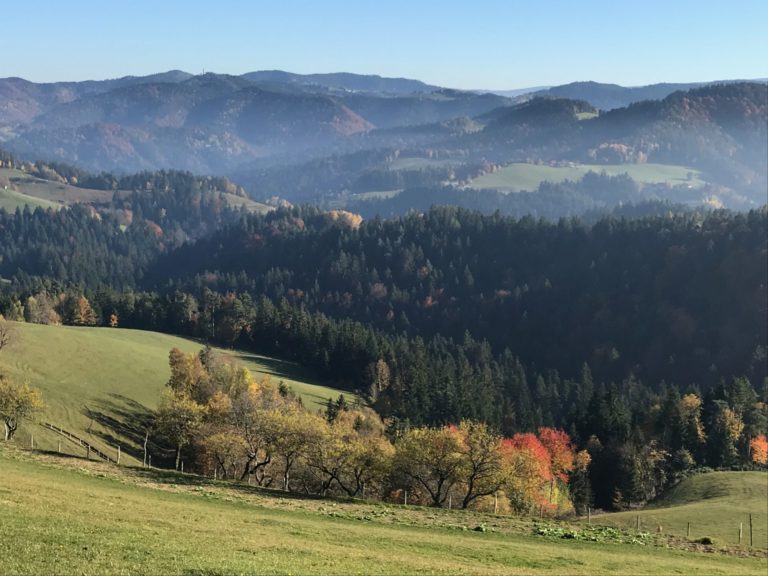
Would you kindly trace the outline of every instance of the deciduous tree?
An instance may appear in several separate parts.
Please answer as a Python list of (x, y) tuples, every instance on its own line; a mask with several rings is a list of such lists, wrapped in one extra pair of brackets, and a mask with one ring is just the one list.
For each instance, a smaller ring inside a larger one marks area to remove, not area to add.
[(0, 416), (4, 423), (4, 437), (6, 441), (11, 440), (22, 420), (43, 409), (44, 405), (41, 393), (27, 384), (17, 385), (0, 375)]

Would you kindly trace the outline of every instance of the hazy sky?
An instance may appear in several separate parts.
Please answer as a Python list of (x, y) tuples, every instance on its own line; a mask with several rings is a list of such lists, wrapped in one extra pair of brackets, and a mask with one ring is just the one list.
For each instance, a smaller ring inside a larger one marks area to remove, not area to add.
[(19, 76), (35, 81), (101, 79), (179, 69), (194, 73), (205, 71), (236, 74), (263, 69), (280, 69), (301, 73), (342, 71), (408, 77), (450, 87), (506, 89), (589, 80), (634, 85), (662, 82), (768, 77), (768, 0), (549, 0), (530, 1), (508, 0), (254, 0), (250, 1), (214, 0), (27, 0), (2, 10), (0, 77)]

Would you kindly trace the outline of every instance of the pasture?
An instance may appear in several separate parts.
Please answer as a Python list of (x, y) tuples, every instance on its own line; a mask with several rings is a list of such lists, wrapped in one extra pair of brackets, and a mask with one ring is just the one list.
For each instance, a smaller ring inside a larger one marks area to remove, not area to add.
[(764, 557), (698, 552), (656, 543), (640, 544), (623, 541), (599, 542), (545, 538), (534, 535), (535, 520), (499, 517), (486, 514), (350, 501), (305, 498), (197, 477), (115, 466), (69, 458), (35, 454), (0, 445), (0, 531), (0, 571), (4, 574), (139, 574), (435, 574), (764, 574), (768, 565)]
[[(42, 391), (47, 408), (40, 418), (75, 434), (114, 457), (116, 445), (120, 445), (127, 461), (138, 454), (149, 413), (156, 407), (162, 390), (170, 375), (168, 356), (170, 349), (176, 347), (187, 353), (199, 351), (203, 345), (195, 341), (154, 332), (124, 329), (58, 326), (17, 323), (9, 323), (13, 329), (12, 344), (0, 354), (0, 372), (19, 382), (28, 382)], [(308, 371), (293, 363), (245, 352), (217, 349), (221, 353), (245, 365), (256, 375), (268, 376), (275, 385), (281, 380), (299, 395), (308, 409), (322, 409), (328, 398), (336, 399), (341, 392), (319, 384)], [(30, 445), (32, 433), (36, 447), (48, 450), (58, 450), (60, 436), (50, 430), (24, 424), (17, 434), (19, 444)], [(62, 450), (83, 456), (81, 448), (63, 440)], [(347, 398), (354, 402), (355, 396), (345, 392)]]
[[(598, 173), (604, 172), (612, 177), (626, 173), (639, 184), (664, 183), (671, 185), (687, 185), (698, 187), (704, 185), (699, 173), (693, 169), (682, 166), (658, 164), (629, 164), (609, 165), (575, 164), (568, 166), (553, 166), (522, 163), (512, 163), (492, 173), (485, 174), (471, 181), (469, 187), (477, 189), (493, 189), (512, 192), (535, 191), (542, 182), (558, 183), (566, 180), (577, 181), (590, 171)], [(688, 174), (692, 176), (689, 181)]]
[(743, 525), (743, 544), (749, 544), (749, 513), (753, 518), (753, 545), (768, 550), (768, 474), (764, 472), (712, 472), (692, 476), (671, 489), (657, 502), (641, 510), (607, 514), (593, 517), (593, 522), (624, 528), (634, 528), (639, 517), (641, 530), (656, 531), (660, 525), (664, 533), (686, 538), (689, 522), (691, 527), (690, 538), (694, 540), (707, 537), (722, 545), (738, 545), (739, 524)]

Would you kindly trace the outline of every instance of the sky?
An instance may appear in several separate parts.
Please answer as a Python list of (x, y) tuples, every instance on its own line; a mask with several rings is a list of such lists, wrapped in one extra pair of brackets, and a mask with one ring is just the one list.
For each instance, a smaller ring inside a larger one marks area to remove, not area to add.
[(304, 73), (340, 71), (419, 79), (432, 84), (467, 89), (511, 89), (592, 80), (629, 86), (665, 82), (768, 78), (768, 0), (640, 0), (465, 0), (213, 0), (26, 0), (13, 9), (2, 9), (0, 77), (17, 76), (38, 82), (113, 78), (179, 69), (199, 75), (202, 71), (232, 74), (275, 69)]

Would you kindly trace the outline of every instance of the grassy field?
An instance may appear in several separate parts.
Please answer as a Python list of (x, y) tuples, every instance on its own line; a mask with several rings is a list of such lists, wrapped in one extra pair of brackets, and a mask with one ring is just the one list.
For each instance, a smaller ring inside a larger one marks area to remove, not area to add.
[[(357, 574), (765, 574), (768, 564), (764, 557), (747, 557), (670, 548), (659, 542), (642, 545), (617, 542), (592, 542), (550, 539), (534, 535), (534, 521), (467, 512), (305, 498), (203, 479), (44, 455), (34, 455), (0, 445), (0, 574), (15, 574)], [(474, 530), (480, 521), (486, 530)]]
[[(176, 347), (186, 352), (198, 351), (203, 346), (194, 341), (153, 332), (122, 329), (52, 326), (11, 323), (14, 332), (12, 345), (0, 354), (0, 372), (20, 382), (26, 381), (42, 390), (47, 407), (41, 418), (76, 434), (108, 453), (113, 453), (115, 444), (121, 445), (127, 457), (138, 452), (137, 447), (143, 433), (138, 424), (157, 404), (162, 388), (169, 377), (168, 354), (171, 348)], [(320, 409), (328, 397), (337, 398), (340, 391), (318, 385), (310, 373), (295, 364), (253, 354), (219, 350), (224, 354), (236, 358), (256, 374), (267, 374), (275, 384), (282, 380), (299, 394), (309, 409)], [(52, 432), (27, 423), (18, 431), (19, 441), (27, 446), (33, 433), (36, 446), (49, 450), (57, 449), (60, 437)], [(83, 452), (76, 446), (63, 441), (62, 449), (78, 454)]]
[[(82, 188), (38, 178), (16, 169), (0, 168), (0, 181), (8, 180), (16, 190), (4, 190), (0, 187), (0, 207), (10, 211), (25, 205), (57, 208), (61, 206), (79, 202), (88, 203), (107, 203), (111, 201), (114, 192)], [(243, 206), (251, 212), (265, 213), (273, 208), (253, 200), (232, 194), (224, 194), (224, 198), (230, 205), (238, 207)]]
[(58, 209), (62, 206), (57, 203), (27, 195), (14, 190), (8, 189), (0, 188), (0, 209), (4, 209), (9, 212), (13, 212), (18, 208), (22, 208), (26, 205), (33, 209), (37, 207)]
[(81, 188), (38, 178), (16, 169), (2, 168), (0, 172), (0, 180), (7, 179), (15, 187), (17, 192), (25, 196), (47, 201), (58, 205), (63, 204), (71, 204), (77, 202), (109, 202), (112, 198), (112, 191), (107, 191)]
[(728, 545), (738, 543), (739, 523), (743, 523), (744, 529), (742, 543), (749, 543), (749, 514), (753, 514), (754, 546), (768, 550), (768, 474), (761, 472), (714, 472), (690, 477), (671, 490), (657, 503), (642, 510), (609, 514), (593, 517), (593, 522), (620, 527), (634, 527), (639, 516), (642, 530), (656, 530), (660, 524), (665, 533), (686, 537), (687, 523), (691, 524), (691, 539), (706, 537), (713, 538), (716, 543)]
[(352, 194), (351, 197), (357, 200), (366, 200), (389, 199), (394, 197), (398, 195), (403, 189), (395, 189), (393, 190), (370, 191)]
[[(542, 182), (546, 181), (555, 183), (567, 180), (579, 180), (589, 171), (600, 173), (604, 171), (613, 176), (626, 173), (637, 182), (642, 184), (657, 183), (667, 183), (671, 185), (687, 184), (697, 188), (705, 184), (699, 177), (699, 173), (692, 169), (682, 166), (655, 164), (636, 164), (602, 165), (579, 164), (567, 167), (558, 167), (521, 163), (514, 163), (500, 169), (496, 172), (483, 175), (473, 180), (468, 186), (478, 189), (496, 189), (514, 192), (535, 190)], [(688, 173), (693, 173), (693, 178), (688, 180)]]
[(265, 204), (252, 200), (252, 199), (232, 194), (224, 194), (224, 197), (230, 206), (239, 207), (244, 206), (248, 211), (258, 213), (265, 213), (273, 210), (273, 208)]
[(419, 157), (401, 157), (403, 158), (398, 158), (389, 164), (388, 168), (392, 170), (417, 170), (434, 167), (443, 167), (450, 166), (456, 163), (454, 160), (442, 160)]

